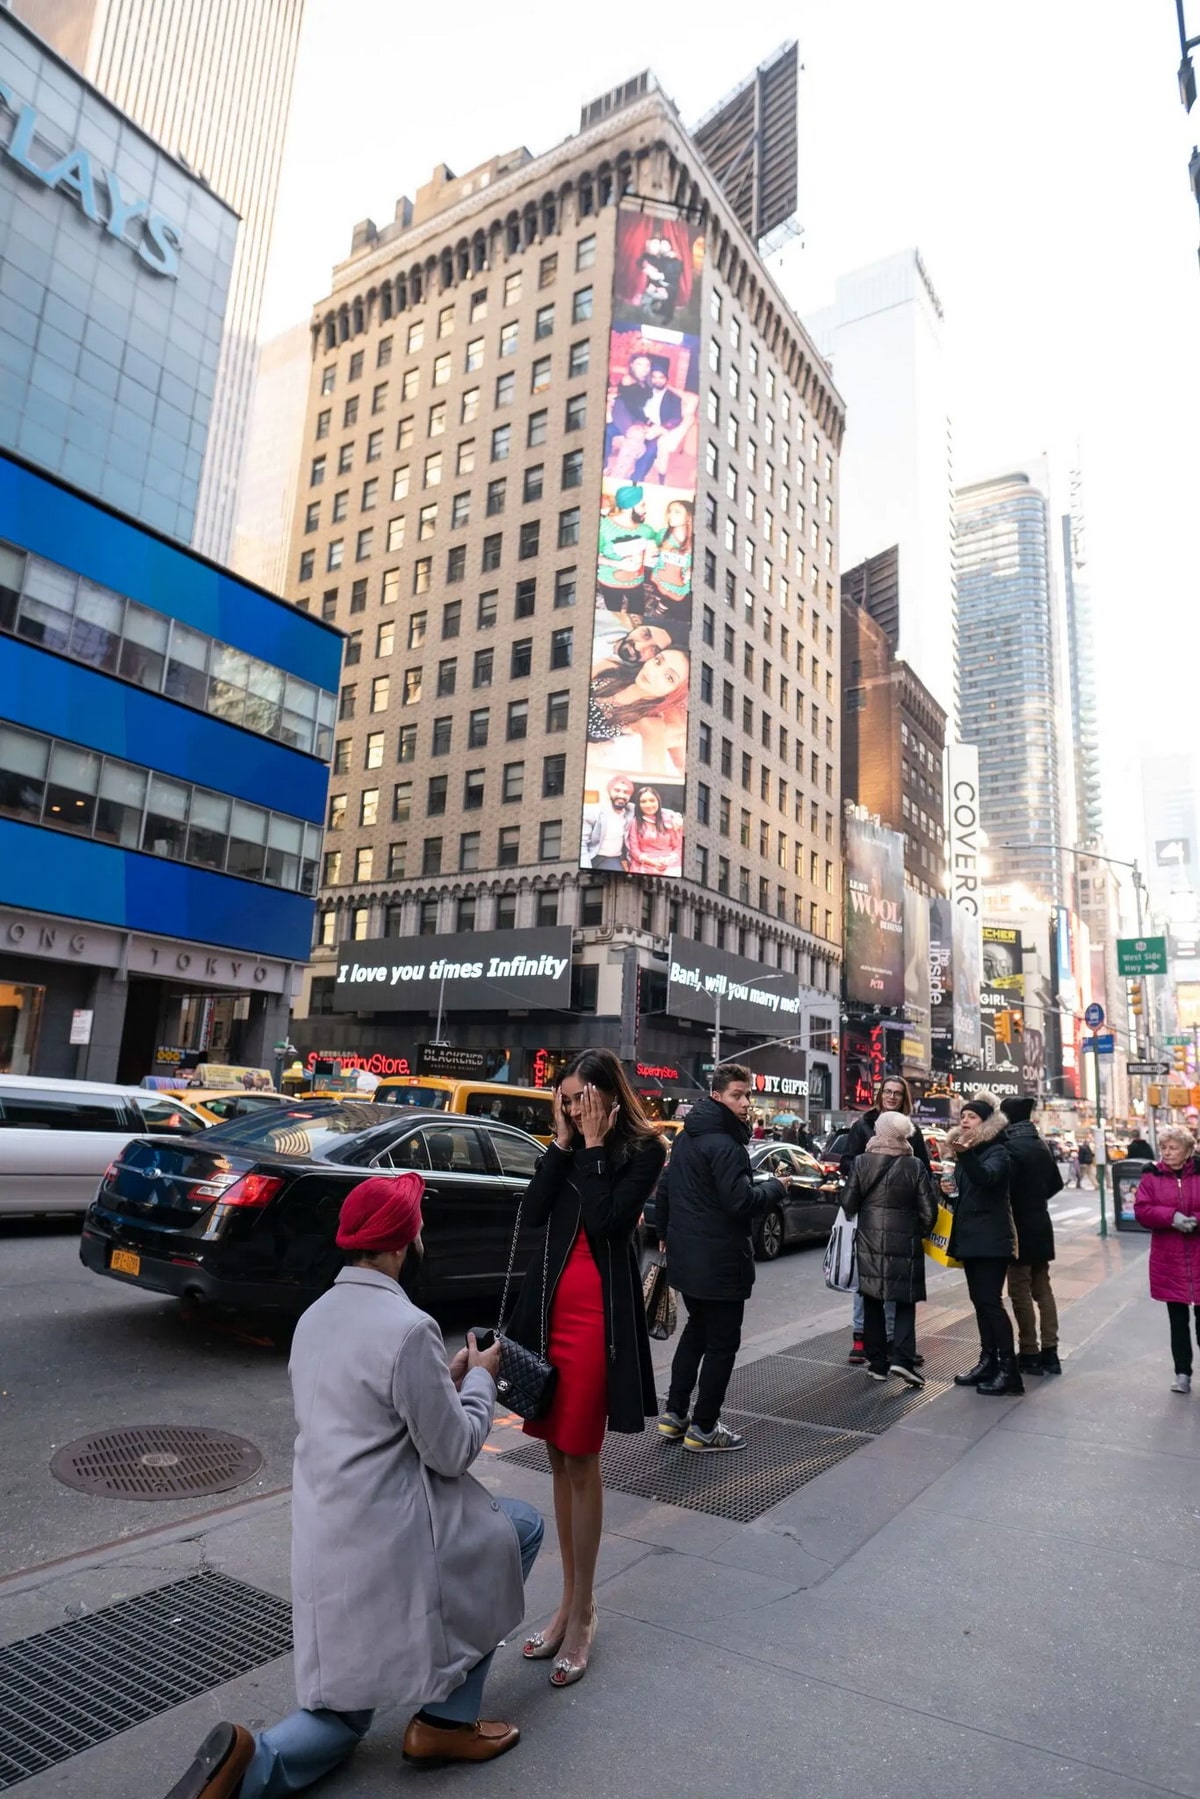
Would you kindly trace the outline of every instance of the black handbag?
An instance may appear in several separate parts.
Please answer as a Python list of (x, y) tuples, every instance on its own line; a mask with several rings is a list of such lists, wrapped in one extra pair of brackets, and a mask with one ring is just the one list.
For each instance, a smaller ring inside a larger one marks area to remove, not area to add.
[(649, 1335), (654, 1340), (669, 1340), (677, 1326), (677, 1307), (674, 1293), (670, 1287), (667, 1274), (665, 1257), (660, 1253), (654, 1253), (649, 1258), (643, 1280), (643, 1295)]
[(500, 1351), (500, 1364), (496, 1383), (498, 1396), (513, 1413), (531, 1422), (541, 1419), (551, 1407), (559, 1373), (546, 1358), (546, 1321), (549, 1253), (549, 1229), (547, 1225), (542, 1261), (541, 1330), (541, 1348), (538, 1354), (504, 1334), (503, 1328), (520, 1230), (523, 1201), (517, 1212), (496, 1333)]

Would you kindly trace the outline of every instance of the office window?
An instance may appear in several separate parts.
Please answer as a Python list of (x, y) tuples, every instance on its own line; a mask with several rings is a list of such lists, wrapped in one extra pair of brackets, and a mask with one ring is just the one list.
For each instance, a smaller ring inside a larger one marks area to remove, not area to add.
[(577, 273), (594, 267), (596, 254), (596, 239), (593, 234), (579, 240), (576, 246), (576, 253), (575, 266)]
[(299, 557), (298, 578), (301, 582), (311, 580), (314, 574), (315, 566), (315, 550), (304, 550)]
[(496, 590), (490, 590), (479, 595), (477, 614), (477, 628), (484, 629), (492, 627), (496, 624), (498, 595)]
[(344, 555), (344, 539), (337, 539), (330, 542), (327, 548), (327, 555), (326, 568), (329, 573), (342, 568)]
[(488, 482), (485, 510), (488, 517), (499, 516), (504, 512), (506, 495), (506, 478), (500, 477)]
[(524, 774), (525, 766), (523, 762), (513, 762), (504, 764), (502, 780), (502, 802), (507, 803), (514, 803), (522, 801), (524, 797)]
[(514, 604), (514, 617), (518, 619), (534, 615), (536, 601), (536, 577), (523, 579), (517, 583)]
[(511, 649), (510, 676), (515, 679), (530, 676), (532, 667), (532, 639), (515, 640)]
[(539, 278), (538, 283), (539, 289), (544, 289), (555, 282), (557, 272), (558, 258), (557, 253), (551, 253), (541, 258), (539, 265)]
[[(551, 820), (541, 823), (539, 834), (539, 859), (543, 861), (558, 861), (562, 855), (562, 820)], [(555, 891), (539, 893), (537, 923), (557, 923), (558, 896)], [(543, 905), (546, 909), (543, 917)]]
[(524, 471), (522, 499), (527, 503), (536, 501), (542, 498), (544, 483), (544, 464), (538, 463), (529, 467)]
[(443, 640), (456, 638), (460, 635), (462, 615), (462, 600), (454, 600), (444, 604), (442, 616), (441, 635)]
[(471, 294), (469, 313), (469, 320), (473, 324), (485, 319), (487, 315), (487, 302), (488, 298), (486, 290), (479, 290)]
[(476, 651), (474, 659), (473, 672), (473, 684), (474, 688), (491, 687), (493, 678), (494, 653), (490, 648)]
[(372, 683), (370, 707), (371, 712), (378, 712), (387, 710), (390, 693), (390, 676), (384, 675), (373, 677)]
[(310, 485), (319, 485), (324, 483), (327, 463), (326, 456), (322, 454), (313, 458), (310, 467)]
[(364, 789), (360, 796), (359, 822), (361, 826), (374, 826), (378, 821), (379, 788)]
[(317, 415), (315, 434), (317, 440), (326, 439), (330, 434), (331, 414), (330, 409), (324, 409)]
[(442, 401), (434, 404), (429, 408), (427, 435), (431, 438), (445, 434), (447, 410), (446, 402)]
[(587, 410), (586, 395), (581, 394), (568, 398), (566, 404), (565, 427), (567, 431), (585, 428), (587, 420)]
[(419, 513), (418, 532), (418, 540), (425, 540), (432, 537), (436, 530), (438, 508), (436, 501), (422, 506)]
[(364, 767), (369, 770), (378, 768), (383, 766), (385, 746), (385, 733), (381, 731), (367, 734), (365, 746)]
[(546, 729), (548, 733), (563, 733), (569, 729), (570, 700), (569, 692), (562, 690), (550, 693), (547, 697), (546, 718)]
[(713, 699), (713, 671), (711, 665), (702, 662), (701, 668), (700, 693), (701, 700), (706, 703), (711, 703)]
[(561, 608), (574, 607), (576, 599), (576, 569), (570, 568), (556, 571), (554, 605), (556, 609)]
[(704, 552), (704, 581), (706, 586), (714, 589), (716, 584), (717, 566), (716, 557), (714, 552), (706, 548)]
[(376, 364), (377, 368), (382, 368), (391, 364), (393, 352), (393, 339), (391, 335), (380, 340), (377, 347)]
[(527, 559), (538, 556), (539, 550), (540, 523), (537, 519), (524, 522), (520, 525), (518, 555), (519, 559)]
[(398, 738), (398, 748), (397, 759), (399, 763), (409, 763), (415, 761), (417, 749), (417, 728), (415, 724), (407, 724), (400, 727)]
[(487, 747), (489, 734), (489, 708), (476, 708), (469, 714), (467, 748)]
[(535, 360), (532, 367), (530, 392), (534, 394), (542, 393), (550, 387), (552, 376), (552, 358), (548, 355)]
[(425, 323), (423, 318), (411, 323), (408, 328), (406, 342), (408, 354), (414, 354), (423, 348), (425, 339)]
[(574, 547), (580, 542), (581, 510), (578, 506), (562, 510), (559, 514), (557, 544), (558, 548)]
[(712, 727), (702, 722), (699, 727), (698, 750), (700, 761), (705, 764), (711, 764), (712, 758)]
[(468, 525), (470, 517), (470, 494), (468, 490), (454, 495), (451, 504), (450, 524), (452, 529), (460, 529)]
[(589, 286), (578, 290), (574, 293), (572, 306), (572, 322), (577, 324), (591, 320), (593, 316), (594, 306), (593, 288)]
[(408, 464), (394, 469), (392, 480), (391, 497), (394, 502), (407, 497), (410, 489), (410, 468)]
[(495, 406), (500, 407), (512, 404), (515, 398), (515, 374), (508, 372), (497, 377), (495, 385)]
[(474, 422), (478, 418), (480, 399), (480, 387), (474, 387), (464, 392), (461, 397), (460, 404), (460, 423), (467, 424)]
[(517, 303), (521, 297), (522, 283), (522, 272), (518, 270), (506, 276), (504, 284), (504, 303), (506, 307)]
[(535, 339), (540, 340), (548, 337), (553, 334), (555, 309), (552, 303), (540, 307), (535, 314)]
[[(508, 826), (499, 830), (497, 861), (500, 867), (516, 866), (519, 861), (519, 826)], [(515, 921), (515, 893), (498, 896), (495, 923), (497, 928), (511, 928)]]
[(527, 738), (528, 726), (529, 704), (527, 700), (510, 701), (507, 710), (506, 737), (508, 741), (519, 741)]
[(361, 659), (362, 634), (360, 630), (351, 632), (347, 638), (343, 658), (344, 666), (349, 667), (358, 664)]
[[(483, 366), (485, 350), (484, 341), (482, 336), (468, 341), (466, 346), (465, 357), (465, 372), (475, 372)], [(472, 390), (477, 394), (479, 389)]]
[(391, 621), (380, 624), (377, 628), (376, 657), (388, 657), (392, 655), (394, 650), (395, 626)]
[(566, 754), (555, 754), (543, 758), (543, 775), (542, 792), (544, 797), (561, 795), (565, 790)]
[(356, 536), (355, 560), (360, 562), (369, 558), (372, 553), (373, 537), (373, 527), (366, 527), (359, 530)]
[(407, 639), (407, 648), (412, 649), (422, 648), (426, 640), (428, 615), (424, 610), (411, 614), (409, 621)]
[(405, 671), (402, 703), (407, 706), (418, 703), (422, 696), (423, 672), (422, 668), (411, 668)]
[(417, 595), (428, 593), (431, 587), (432, 567), (432, 558), (427, 556), (417, 559), (414, 564), (413, 581), (413, 593)]
[(594, 883), (580, 888), (580, 923), (585, 926), (600, 926), (603, 922), (603, 909), (604, 887), (602, 883)]
[(341, 883), (342, 851), (339, 849), (326, 851), (323, 858), (322, 873), (322, 885), (327, 887)]
[(415, 397), (419, 392), (420, 382), (419, 370), (414, 367), (406, 370), (401, 377), (400, 390), (400, 395), (403, 400), (409, 400)]
[(363, 482), (361, 498), (361, 510), (371, 510), (376, 506), (378, 495), (379, 477), (372, 477)]
[(529, 415), (527, 435), (527, 447), (538, 447), (546, 442), (548, 413), (544, 410), (540, 410)]
[(333, 523), (339, 523), (345, 520), (348, 514), (349, 489), (337, 491), (333, 497), (331, 513), (331, 519)]
[[(478, 870), (479, 864), (481, 834), (477, 831), (460, 833), (459, 842), (459, 872), (474, 872)], [(473, 898), (461, 898), (458, 903), (457, 914), (457, 929), (461, 931), (473, 929), (475, 920), (475, 903)]]
[(511, 447), (512, 429), (511, 425), (505, 424), (493, 428), (491, 439), (491, 461), (504, 460), (509, 457)]
[(443, 460), (442, 452), (438, 451), (426, 454), (423, 467), (423, 486), (427, 488), (439, 486), (442, 480)]
[(496, 533), (486, 537), (483, 541), (481, 560), (481, 567), (484, 572), (494, 570), (500, 566), (502, 551), (502, 533)]
[(436, 757), (449, 754), (452, 748), (453, 722), (451, 715), (444, 715), (434, 719), (433, 724), (431, 754)]
[(572, 662), (573, 627), (558, 628), (551, 633), (549, 666), (553, 669), (557, 669), (570, 667)]
[(466, 568), (466, 545), (452, 546), (447, 555), (447, 572), (446, 577), (448, 584), (465, 578)]
[(385, 409), (387, 401), (388, 384), (386, 381), (377, 384), (374, 388), (372, 394), (372, 414), (378, 414)]
[[(389, 877), (395, 879), (404, 879), (406, 872), (407, 850), (407, 842), (393, 842), (388, 845), (388, 855), (387, 872)], [(401, 933), (393, 933), (389, 930), (388, 935)]]
[(367, 443), (365, 460), (369, 463), (381, 459), (383, 451), (383, 430), (379, 428), (371, 432), (367, 439)]
[(711, 791), (708, 785), (704, 783), (698, 783), (697, 790), (697, 817), (699, 823), (707, 825), (710, 821), (710, 809)]
[(501, 325), (499, 337), (499, 355), (503, 358), (514, 356), (518, 350), (519, 325), (515, 320)]
[(452, 370), (451, 366), (452, 360), (450, 352), (443, 352), (435, 358), (433, 366), (433, 383), (435, 387), (448, 384), (451, 380)]
[(476, 446), (474, 438), (459, 444), (456, 454), (456, 472), (460, 475), (470, 474), (474, 472), (476, 461)]
[(328, 808), (328, 830), (333, 831), (344, 829), (347, 813), (347, 798), (345, 794), (330, 796)]
[(305, 533), (311, 533), (319, 528), (320, 518), (320, 503), (315, 501), (310, 503), (306, 506), (304, 529)]
[(456, 679), (457, 659), (452, 657), (440, 661), (438, 666), (437, 687), (437, 697), (449, 697), (453, 695), (456, 689)]
[(353, 396), (345, 401), (343, 409), (343, 428), (350, 428), (357, 422), (359, 405), (359, 396)]
[(336, 739), (332, 764), (332, 773), (349, 773), (352, 739), (348, 737)]
[(444, 815), (446, 807), (448, 778), (444, 773), (429, 777), (428, 784), (426, 810), (429, 816)]
[(336, 375), (336, 368), (331, 364), (323, 370), (320, 390), (322, 395), (328, 395), (334, 391)]
[(397, 427), (397, 440), (396, 447), (399, 452), (411, 448), (415, 433), (415, 420), (410, 416), (399, 421)]
[[(425, 838), (423, 842), (422, 867), (422, 874), (426, 876), (440, 874), (441, 870), (443, 839), (439, 836)], [(436, 930), (436, 901), (423, 901), (421, 905), (420, 926), (420, 934), (434, 934)], [(431, 904), (433, 908), (432, 921), (427, 930), (425, 911)]]
[(583, 450), (575, 450), (566, 453), (562, 459), (561, 485), (564, 489), (582, 486), (584, 463)]

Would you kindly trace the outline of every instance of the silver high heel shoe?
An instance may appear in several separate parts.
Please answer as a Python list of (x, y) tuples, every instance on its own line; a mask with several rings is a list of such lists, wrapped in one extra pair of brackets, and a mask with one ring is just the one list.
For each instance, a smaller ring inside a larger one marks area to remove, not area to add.
[(533, 1633), (524, 1643), (522, 1653), (524, 1659), (535, 1660), (552, 1659), (558, 1654), (565, 1636), (565, 1625), (563, 1630), (557, 1637), (550, 1639), (541, 1631)]
[[(550, 1676), (550, 1684), (557, 1688), (564, 1688), (574, 1684), (581, 1680), (587, 1671), (588, 1662), (579, 1663), (574, 1661), (568, 1656), (563, 1656), (556, 1661)], [(598, 1615), (596, 1606), (593, 1600), (590, 1614), (591, 1640), (589, 1647), (589, 1658), (598, 1629)]]

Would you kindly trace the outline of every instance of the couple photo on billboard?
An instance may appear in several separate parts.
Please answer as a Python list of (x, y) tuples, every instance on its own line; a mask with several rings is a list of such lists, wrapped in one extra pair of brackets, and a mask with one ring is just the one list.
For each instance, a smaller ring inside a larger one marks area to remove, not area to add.
[(596, 558), (581, 865), (593, 870), (676, 877), (682, 876), (693, 600), (699, 349), (699, 305), (703, 242), (696, 230), (678, 220), (625, 211), (618, 216), (613, 327), (610, 333), (604, 470)]

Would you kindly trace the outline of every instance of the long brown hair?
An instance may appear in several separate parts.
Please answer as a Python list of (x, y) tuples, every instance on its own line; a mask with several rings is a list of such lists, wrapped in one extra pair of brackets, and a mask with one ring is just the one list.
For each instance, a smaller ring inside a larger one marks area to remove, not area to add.
[(647, 1115), (640, 1099), (632, 1087), (623, 1064), (609, 1048), (583, 1050), (567, 1064), (554, 1082), (557, 1091), (568, 1076), (574, 1076), (611, 1097), (619, 1107), (617, 1119), (606, 1140), (618, 1145), (624, 1160), (648, 1141), (660, 1141), (659, 1135)]
[(885, 1075), (878, 1085), (874, 1097), (874, 1105), (876, 1109), (882, 1110), (882, 1097), (884, 1087), (889, 1084), (895, 1084), (902, 1088), (904, 1096), (902, 1104), (899, 1110), (905, 1115), (911, 1115), (913, 1102), (911, 1090), (907, 1081), (903, 1077), (896, 1075)]

